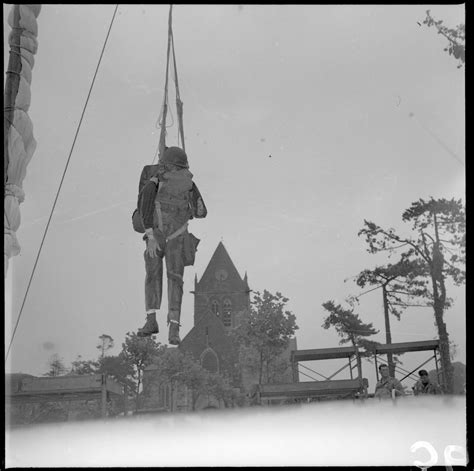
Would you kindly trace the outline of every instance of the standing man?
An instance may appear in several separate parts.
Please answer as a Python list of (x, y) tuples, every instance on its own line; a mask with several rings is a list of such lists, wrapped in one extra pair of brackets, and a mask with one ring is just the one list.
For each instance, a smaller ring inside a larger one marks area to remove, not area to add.
[(188, 221), (194, 217), (203, 219), (208, 213), (198, 189), (192, 180), (193, 176), (189, 170), (188, 159), (184, 150), (178, 147), (168, 147), (164, 152), (151, 177), (145, 184), (140, 194), (138, 209), (145, 231), (146, 250), (144, 254), (146, 274), (145, 283), (146, 324), (138, 330), (137, 336), (146, 337), (158, 333), (159, 330), (155, 312), (160, 309), (162, 297), (163, 257), (166, 261), (168, 308), (167, 322), (169, 326), (169, 335), (168, 340), (171, 345), (178, 345), (180, 341), (179, 334), (181, 307), (183, 291), (183, 278), (185, 266), (193, 265), (199, 239), (187, 231)]
[(393, 390), (396, 396), (401, 396), (405, 395), (404, 389), (402, 385), (398, 380), (394, 378), (389, 375), (389, 370), (388, 365), (382, 363), (379, 367), (381, 378), (377, 383), (375, 388), (375, 392), (374, 396), (380, 398), (392, 398), (392, 392)]
[(423, 369), (418, 372), (420, 378), (415, 384), (413, 388), (413, 392), (415, 396), (422, 394), (433, 394), (435, 395), (442, 394), (442, 391), (439, 385), (431, 382), (429, 375), (427, 371)]

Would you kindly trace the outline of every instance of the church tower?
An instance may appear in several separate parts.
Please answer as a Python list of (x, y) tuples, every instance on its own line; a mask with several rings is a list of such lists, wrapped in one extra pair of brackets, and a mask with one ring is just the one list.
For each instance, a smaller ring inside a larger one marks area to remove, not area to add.
[(246, 273), (243, 279), (239, 274), (227, 251), (222, 242), (219, 243), (211, 259), (200, 280), (195, 277), (194, 296), (194, 326), (207, 314), (211, 313), (221, 320), (226, 331), (236, 326), (238, 319), (239, 313), (250, 310), (250, 292)]

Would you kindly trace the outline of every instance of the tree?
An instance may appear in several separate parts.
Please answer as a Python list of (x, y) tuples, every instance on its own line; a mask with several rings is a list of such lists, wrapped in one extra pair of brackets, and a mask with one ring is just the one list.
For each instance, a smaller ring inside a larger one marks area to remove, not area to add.
[(160, 344), (154, 340), (154, 336), (142, 338), (135, 333), (127, 332), (125, 340), (122, 344), (122, 360), (133, 368), (134, 372), (133, 378), (136, 378), (136, 409), (139, 409), (139, 394), (142, 381), (143, 372), (146, 367), (152, 363), (154, 357), (159, 350)]
[(330, 314), (324, 320), (322, 326), (325, 330), (333, 326), (341, 338), (340, 345), (350, 342), (355, 347), (362, 347), (370, 352), (376, 343), (365, 338), (380, 332), (374, 328), (372, 323), (365, 323), (360, 319), (359, 315), (354, 313), (353, 309), (344, 309), (340, 304), (336, 304), (331, 300), (321, 304)]
[(153, 363), (157, 368), (156, 374), (160, 381), (168, 382), (175, 386), (186, 386), (191, 392), (192, 404), (192, 410), (195, 410), (196, 403), (199, 395), (208, 392), (209, 372), (203, 368), (199, 362), (194, 359), (190, 353), (184, 353), (178, 349), (169, 349), (166, 347), (161, 347), (158, 351)]
[(192, 403), (192, 410), (194, 411), (196, 406), (197, 400), (201, 394), (209, 393), (209, 372), (203, 368), (199, 362), (195, 361), (193, 357), (188, 353), (183, 355), (181, 363), (181, 369), (174, 375), (174, 379), (179, 383), (183, 384), (191, 391)]
[(69, 374), (74, 375), (84, 375), (95, 374), (99, 363), (92, 360), (83, 360), (81, 355), (78, 355), (77, 359), (71, 363), (71, 369)]
[(130, 360), (122, 351), (119, 355), (113, 356), (106, 356), (98, 359), (96, 373), (104, 373), (122, 383), (125, 384), (134, 389), (135, 383), (134, 381), (135, 373), (134, 367)]
[[(386, 343), (391, 345), (392, 341), (389, 314), (394, 315), (399, 321), (402, 311), (411, 306), (427, 307), (426, 304), (413, 304), (419, 295), (423, 293), (425, 285), (421, 277), (426, 274), (426, 265), (418, 260), (407, 260), (403, 258), (396, 263), (383, 266), (378, 266), (371, 270), (365, 269), (356, 276), (356, 284), (364, 289), (368, 285), (376, 287), (353, 298), (358, 301), (360, 297), (376, 289), (381, 288), (382, 292), (386, 338)], [(395, 364), (397, 360), (392, 353), (387, 353), (390, 376), (395, 376)]]
[[(98, 360), (83, 360), (80, 354), (72, 364), (69, 375), (80, 375), (105, 374), (114, 379), (126, 387), (124, 392), (128, 397), (128, 391), (136, 392), (135, 375), (134, 367), (130, 364), (122, 353), (116, 356), (99, 356)], [(114, 415), (123, 410), (125, 397), (113, 398), (108, 404), (108, 415)], [(90, 415), (94, 406), (90, 404), (86, 404), (87, 410), (82, 411), (80, 415), (87, 417)], [(95, 410), (100, 415), (100, 407), (96, 403)]]
[(48, 362), (49, 371), (48, 372), (43, 375), (52, 377), (64, 375), (67, 371), (67, 369), (64, 363), (64, 360), (57, 354), (53, 354), (50, 358)]
[(448, 41), (448, 45), (443, 49), (459, 61), (457, 68), (461, 68), (465, 61), (465, 24), (460, 24), (453, 28), (449, 28), (443, 25), (443, 20), (437, 20), (430, 15), (430, 10), (426, 10), (426, 17), (423, 22), (428, 28), (434, 26), (437, 30), (439, 34), (443, 35)]
[(242, 352), (251, 357), (255, 354), (260, 384), (265, 379), (268, 383), (271, 379), (272, 375), (271, 371), (278, 358), (287, 348), (297, 328), (295, 315), (284, 308), (288, 300), (280, 293), (272, 294), (265, 289), (263, 295), (259, 292), (255, 292), (250, 311), (241, 315), (240, 324), (232, 331), (232, 336), (237, 343), (243, 346)]
[(78, 355), (77, 359), (72, 362), (69, 374), (74, 375), (105, 374), (135, 390), (135, 371), (133, 366), (125, 355), (121, 352), (119, 355), (113, 356), (101, 356), (96, 360), (83, 360), (81, 355)]
[(100, 337), (99, 335), (100, 343), (95, 347), (101, 351), (101, 358), (105, 357), (105, 352), (114, 347), (114, 339), (110, 336), (106, 334), (102, 334)]
[(446, 388), (447, 392), (452, 392), (452, 373), (449, 337), (444, 319), (444, 311), (451, 306), (451, 301), (447, 296), (446, 282), (449, 278), (457, 287), (465, 282), (465, 223), (465, 212), (461, 200), (432, 199), (428, 201), (418, 200), (402, 213), (402, 221), (411, 223), (413, 236), (404, 237), (397, 234), (394, 229), (384, 229), (372, 222), (365, 220), (363, 229), (359, 230), (359, 236), (364, 235), (369, 246), (368, 250), (371, 254), (386, 251), (392, 254), (403, 249), (402, 259), (416, 261), (426, 268), (421, 276), (425, 280), (418, 287), (418, 296), (424, 298), (433, 309), (440, 342), (440, 353), (442, 366), (445, 376)]
[[(466, 366), (461, 362), (452, 362), (453, 370), (453, 394), (466, 394)], [(436, 370), (429, 370), (429, 376), (432, 382), (437, 383), (439, 382), (439, 378)], [(443, 372), (442, 370), (439, 370), (440, 376), (442, 376)]]
[(152, 364), (156, 367), (155, 376), (159, 383), (171, 383), (174, 387), (185, 386), (191, 393), (191, 404), (192, 410), (195, 410), (198, 398), (202, 395), (211, 395), (218, 399), (222, 399), (227, 407), (237, 404), (241, 404), (243, 399), (242, 395), (232, 386), (230, 379), (218, 373), (212, 373), (202, 367), (201, 363), (197, 360), (189, 353), (185, 353), (178, 349), (170, 349), (165, 346), (161, 346)]
[(229, 378), (217, 373), (209, 373), (206, 384), (206, 386), (208, 393), (219, 399), (223, 400), (226, 407), (232, 407), (235, 405), (243, 406), (245, 399), (244, 394), (237, 388), (233, 387)]

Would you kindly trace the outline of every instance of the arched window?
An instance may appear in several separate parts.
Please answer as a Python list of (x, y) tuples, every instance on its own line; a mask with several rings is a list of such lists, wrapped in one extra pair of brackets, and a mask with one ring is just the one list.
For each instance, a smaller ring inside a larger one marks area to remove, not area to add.
[(170, 384), (168, 383), (161, 383), (159, 389), (159, 403), (160, 407), (169, 408), (170, 406)]
[(211, 373), (218, 373), (219, 369), (219, 363), (217, 355), (211, 348), (208, 348), (202, 352), (201, 357), (201, 363), (202, 367)]
[(211, 310), (215, 315), (219, 316), (219, 304), (217, 300), (212, 300), (211, 305)]
[(230, 300), (225, 298), (224, 302), (223, 311), (223, 318), (222, 318), (224, 326), (229, 327), (232, 325), (232, 304)]

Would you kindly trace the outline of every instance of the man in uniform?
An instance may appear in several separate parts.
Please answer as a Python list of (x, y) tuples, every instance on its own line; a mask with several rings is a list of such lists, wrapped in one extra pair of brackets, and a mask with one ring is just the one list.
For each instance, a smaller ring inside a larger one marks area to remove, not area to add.
[[(180, 342), (179, 333), (184, 271), (185, 266), (193, 265), (195, 254), (199, 240), (187, 231), (188, 221), (194, 217), (203, 218), (207, 213), (202, 197), (192, 179), (193, 175), (189, 170), (188, 160), (185, 151), (178, 147), (168, 147), (164, 152), (158, 164), (145, 184), (140, 194), (138, 210), (145, 230), (146, 249), (144, 254), (146, 271), (145, 290), (146, 324), (136, 333), (143, 338), (159, 332), (156, 316), (156, 311), (160, 309), (162, 296), (163, 257), (166, 261), (168, 304), (169, 343), (177, 346)], [(146, 166), (141, 175), (151, 170)]]
[(393, 390), (396, 396), (405, 394), (404, 389), (400, 382), (394, 378), (389, 375), (389, 369), (387, 364), (383, 364), (379, 366), (379, 371), (381, 375), (381, 379), (377, 383), (375, 388), (375, 392), (374, 396), (380, 398), (392, 398), (392, 392)]
[(441, 389), (438, 384), (431, 382), (429, 375), (427, 371), (423, 369), (418, 372), (420, 378), (415, 384), (413, 388), (413, 392), (415, 396), (422, 394), (432, 394), (437, 395), (442, 393)]

